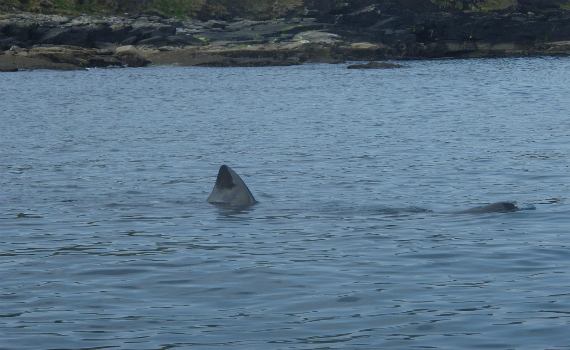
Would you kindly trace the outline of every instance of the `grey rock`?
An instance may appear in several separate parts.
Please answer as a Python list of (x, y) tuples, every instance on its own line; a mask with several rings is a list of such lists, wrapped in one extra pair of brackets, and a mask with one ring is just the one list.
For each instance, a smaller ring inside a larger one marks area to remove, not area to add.
[(82, 47), (91, 47), (94, 40), (91, 28), (81, 27), (61, 27), (59, 28), (53, 28), (43, 35), (37, 41), (38, 44), (67, 45)]
[(203, 41), (191, 35), (175, 35), (167, 37), (167, 41), (172, 45), (204, 45)]
[(381, 8), (377, 5), (371, 5), (369, 6), (349, 14), (342, 17), (342, 23), (347, 24), (357, 25), (363, 27), (367, 27), (373, 25), (381, 19), (382, 13)]
[(175, 35), (176, 33), (176, 27), (172, 26), (162, 26), (151, 32), (150, 37), (166, 36)]
[(102, 42), (96, 41), (93, 43), (93, 47), (98, 49), (112, 51), (110, 52), (114, 52), (118, 46), (118, 45), (113, 43), (107, 42)]
[(154, 36), (156, 37), (146, 38), (148, 39), (139, 40), (136, 45), (145, 45), (159, 47), (170, 45), (169, 44), (167, 37), (163, 36)]
[(228, 23), (224, 21), (216, 20), (210, 20), (204, 24), (204, 28), (209, 29), (225, 29), (228, 25)]

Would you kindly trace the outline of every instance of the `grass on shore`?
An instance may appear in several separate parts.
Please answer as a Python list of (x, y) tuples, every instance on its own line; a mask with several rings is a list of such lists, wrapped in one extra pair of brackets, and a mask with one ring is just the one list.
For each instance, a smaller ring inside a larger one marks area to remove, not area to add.
[[(50, 14), (57, 14), (74, 16), (84, 13), (95, 15), (112, 15), (137, 14), (144, 13), (179, 18), (198, 18), (202, 19), (244, 17), (254, 19), (267, 19), (302, 13), (306, 9), (318, 9), (325, 12), (336, 9), (341, 4), (353, 9), (360, 8), (372, 3), (392, 2), (398, 8), (414, 10), (425, 8), (438, 9), (444, 11), (488, 12), (517, 9), (518, 0), (175, 0), (0, 0), (0, 13), (8, 13), (21, 11)], [(563, 9), (570, 9), (570, 0), (547, 0)], [(537, 5), (542, 2), (536, 1)]]
[(0, 13), (6, 13), (22, 11), (48, 14), (79, 15), (83, 13), (108, 15), (129, 13), (136, 14), (140, 13), (153, 14), (169, 17), (184, 18), (200, 17), (209, 18), (218, 18), (230, 16), (243, 16), (256, 18), (274, 18), (291, 11), (300, 12), (304, 7), (304, 0), (0, 0)]
[(144, 0), (140, 1), (136, 0), (0, 0), (0, 12), (14, 12), (19, 11), (50, 14), (73, 15), (79, 15), (83, 13), (107, 15), (117, 14), (122, 15), (126, 13), (145, 13), (156, 14), (171, 17), (175, 17), (184, 18), (196, 16), (197, 12), (201, 10), (206, 0)]

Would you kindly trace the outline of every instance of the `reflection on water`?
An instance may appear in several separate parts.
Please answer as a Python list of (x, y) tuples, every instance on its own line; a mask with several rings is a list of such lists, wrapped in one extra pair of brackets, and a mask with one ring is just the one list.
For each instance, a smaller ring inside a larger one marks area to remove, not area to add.
[[(569, 141), (567, 89), (570, 60), (563, 58), (410, 62), (407, 70), (354, 71), (338, 65), (313, 65), (251, 69), (152, 68), (66, 72), (37, 71), (2, 75), (0, 86), (6, 99), (0, 106), (0, 174), (0, 263), (3, 269), (0, 284), (0, 349), (37, 349), (40, 343), (52, 348), (85, 349), (237, 348), (250, 349), (385, 349), (435, 348), (537, 349), (569, 347), (567, 332), (570, 306), (567, 191)], [(219, 206), (205, 202), (221, 164), (227, 164), (240, 174), (260, 203), (250, 207)], [(470, 215), (443, 214), (499, 201), (516, 201), (521, 211)]]

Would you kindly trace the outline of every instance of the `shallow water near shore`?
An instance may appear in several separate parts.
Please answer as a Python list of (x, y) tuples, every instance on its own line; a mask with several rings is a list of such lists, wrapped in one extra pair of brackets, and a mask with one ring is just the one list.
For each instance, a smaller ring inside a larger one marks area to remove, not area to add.
[[(60, 72), (41, 71), (2, 73), (0, 115), (0, 272), (0, 348), (5, 349), (393, 349), (570, 349), (570, 211), (568, 206), (570, 133), (569, 103), (570, 58), (528, 58), (405, 62), (408, 68), (381, 70), (348, 70), (345, 65), (311, 65), (263, 68), (197, 68), (167, 67)], [(220, 207), (205, 203), (220, 165), (227, 164), (241, 176), (260, 203), (247, 208)], [(506, 199), (529, 211), (455, 215), (446, 213)]]

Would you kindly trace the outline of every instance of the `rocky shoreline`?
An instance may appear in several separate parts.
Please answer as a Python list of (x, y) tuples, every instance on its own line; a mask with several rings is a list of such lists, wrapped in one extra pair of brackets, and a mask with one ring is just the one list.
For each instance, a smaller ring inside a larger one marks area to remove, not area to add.
[(331, 16), (316, 14), (298, 18), (257, 21), (237, 18), (230, 21), (212, 20), (206, 22), (147, 16), (125, 17), (91, 17), (85, 15), (73, 18), (64, 16), (21, 13), (0, 15), (0, 71), (11, 71), (31, 69), (53, 69), (68, 70), (101, 67), (142, 67), (150, 65), (213, 66), (268, 66), (310, 63), (340, 63), (350, 61), (364, 61), (486, 57), (514, 57), (570, 54), (570, 12), (560, 10), (542, 13), (474, 14), (458, 13), (414, 14), (381, 8), (374, 5), (348, 14)]

